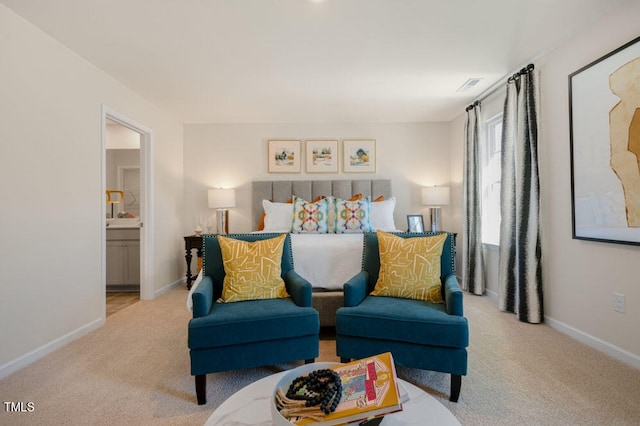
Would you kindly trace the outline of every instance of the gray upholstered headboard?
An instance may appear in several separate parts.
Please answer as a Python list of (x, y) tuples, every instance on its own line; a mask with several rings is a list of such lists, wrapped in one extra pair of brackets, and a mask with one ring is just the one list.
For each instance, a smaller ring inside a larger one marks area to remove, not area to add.
[(321, 196), (333, 196), (338, 198), (347, 199), (356, 194), (361, 194), (375, 198), (381, 195), (387, 199), (392, 196), (390, 179), (367, 179), (363, 180), (318, 180), (274, 181), (252, 181), (252, 229), (256, 230), (263, 212), (262, 200), (266, 199), (276, 202), (286, 202), (294, 195), (309, 201)]

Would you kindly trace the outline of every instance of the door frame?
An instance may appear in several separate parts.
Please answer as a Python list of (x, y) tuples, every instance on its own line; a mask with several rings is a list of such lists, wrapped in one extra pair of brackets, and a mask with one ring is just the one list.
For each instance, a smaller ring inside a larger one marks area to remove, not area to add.
[(105, 224), (106, 212), (106, 130), (107, 120), (111, 120), (140, 134), (140, 184), (141, 188), (140, 213), (142, 220), (142, 226), (140, 230), (140, 296), (141, 300), (151, 300), (156, 295), (153, 286), (153, 237), (154, 233), (153, 196), (153, 130), (105, 105), (101, 105), (101, 112), (101, 230), (101, 277), (102, 317), (106, 319), (106, 228)]

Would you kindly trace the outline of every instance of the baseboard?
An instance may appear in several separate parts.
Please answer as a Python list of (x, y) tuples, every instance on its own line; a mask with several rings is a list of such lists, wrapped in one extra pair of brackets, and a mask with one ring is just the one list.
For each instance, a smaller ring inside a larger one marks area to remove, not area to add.
[(184, 284), (186, 289), (186, 279), (184, 278), (178, 280), (177, 280), (160, 289), (154, 291), (154, 298), (158, 297), (174, 288)]
[(98, 319), (83, 326), (44, 345), (21, 356), (1, 366), (0, 367), (0, 380), (19, 370), (36, 361), (57, 350), (71, 342), (99, 328), (105, 323), (105, 319)]
[(497, 303), (498, 301), (498, 293), (492, 290), (486, 289), (485, 291), (485, 295), (487, 296)]
[[(640, 357), (614, 345), (586, 333), (552, 318), (546, 315), (543, 321), (553, 329), (569, 336), (587, 345), (635, 368), (640, 369)], [(499, 298), (497, 292), (487, 289), (485, 295), (497, 303)]]
[(567, 335), (595, 349), (608, 355), (637, 369), (640, 369), (640, 357), (623, 349), (589, 334), (549, 317), (545, 316), (544, 322), (555, 330)]
[[(71, 332), (17, 358), (5, 364), (0, 366), (0, 380), (57, 350), (71, 342), (97, 329), (106, 323), (106, 319), (97, 319)], [(159, 296), (176, 287), (183, 285), (187, 286), (185, 279), (180, 279), (154, 292), (154, 298)]]

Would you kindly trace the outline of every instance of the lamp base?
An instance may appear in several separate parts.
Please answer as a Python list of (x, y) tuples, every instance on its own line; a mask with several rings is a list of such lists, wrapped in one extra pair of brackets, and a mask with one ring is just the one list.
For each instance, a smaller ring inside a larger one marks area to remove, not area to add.
[(440, 207), (432, 207), (430, 208), (431, 216), (431, 232), (439, 232), (442, 230), (441, 227), (440, 215), (441, 209)]
[(225, 235), (228, 234), (228, 213), (229, 213), (228, 209), (218, 209), (216, 213), (217, 233)]

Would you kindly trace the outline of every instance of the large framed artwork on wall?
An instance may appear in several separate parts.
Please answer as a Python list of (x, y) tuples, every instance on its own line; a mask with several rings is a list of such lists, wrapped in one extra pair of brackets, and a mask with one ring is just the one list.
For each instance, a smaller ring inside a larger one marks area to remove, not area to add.
[(300, 140), (268, 140), (268, 173), (301, 173), (301, 144)]
[(639, 37), (569, 75), (572, 214), (573, 238), (578, 239), (640, 245), (640, 41)]

